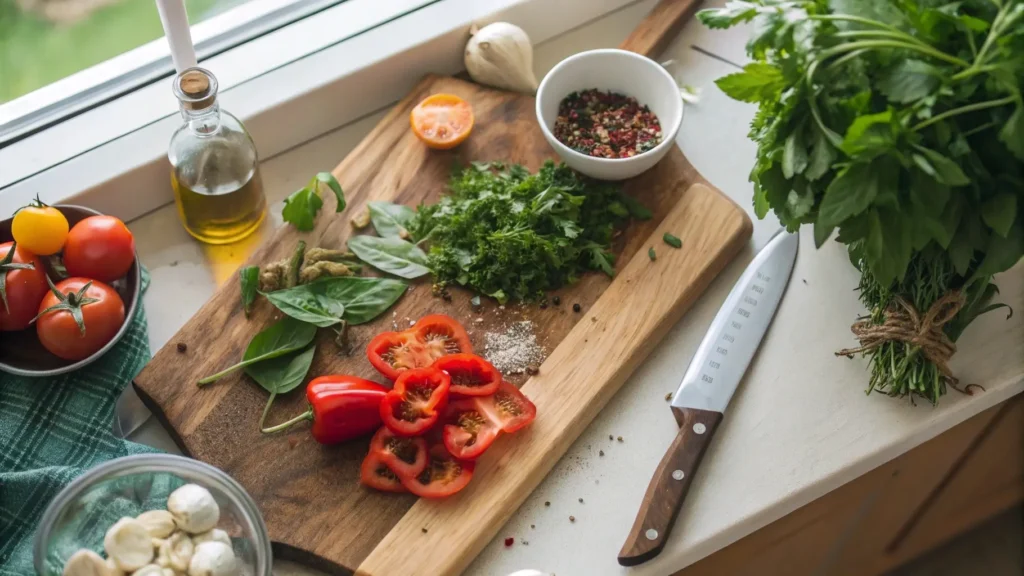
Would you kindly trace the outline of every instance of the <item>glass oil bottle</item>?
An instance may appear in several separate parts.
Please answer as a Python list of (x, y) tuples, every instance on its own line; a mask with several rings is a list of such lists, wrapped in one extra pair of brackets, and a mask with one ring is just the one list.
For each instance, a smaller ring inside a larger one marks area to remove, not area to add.
[(180, 218), (186, 230), (200, 241), (211, 244), (227, 244), (246, 238), (259, 227), (266, 213), (266, 202), (258, 166), (258, 158), (254, 142), (238, 119), (226, 111), (220, 110), (216, 97), (218, 85), (215, 77), (205, 69), (194, 67), (183, 71), (174, 80), (173, 91), (179, 101), (184, 123), (172, 136), (168, 152), (174, 196)]

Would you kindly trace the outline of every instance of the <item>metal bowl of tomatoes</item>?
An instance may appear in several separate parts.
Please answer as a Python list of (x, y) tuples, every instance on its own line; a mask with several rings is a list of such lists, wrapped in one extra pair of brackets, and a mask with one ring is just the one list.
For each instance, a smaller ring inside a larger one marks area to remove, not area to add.
[[(131, 242), (130, 251), (131, 264), (127, 271), (116, 279), (104, 278), (83, 291), (84, 282), (76, 282), (74, 278), (61, 280), (70, 273), (95, 280), (109, 272), (101, 269), (114, 263), (118, 258), (95, 258), (95, 254), (78, 257), (77, 271), (66, 265), (67, 270), (58, 270), (58, 260), (47, 256), (37, 256), (23, 249), (24, 241), (17, 246), (14, 257), (9, 257), (14, 217), (0, 221), (0, 274), (4, 274), (6, 303), (0, 301), (0, 371), (30, 377), (54, 376), (76, 370), (92, 363), (109, 351), (127, 332), (139, 306), (141, 287), (141, 269), (129, 231), (122, 231)], [(24, 268), (3, 268), (4, 261), (16, 264), (35, 257), (47, 275), (67, 299), (85, 298), (79, 303), (86, 329), (84, 336), (68, 334), (75, 326), (71, 311), (43, 315), (23, 328), (17, 329), (26, 322), (26, 317), (35, 318), (43, 305), (62, 305), (47, 285), (42, 301), (27, 305), (25, 301), (38, 297), (39, 281), (46, 282), (45, 278)], [(66, 244), (61, 242), (65, 259), (73, 252), (88, 251), (88, 244), (103, 232), (74, 227), (85, 219), (103, 214), (88, 208), (71, 205), (57, 205), (46, 209), (54, 208), (64, 216), (71, 231)], [(33, 231), (47, 229), (51, 224), (44, 214), (31, 224)], [(121, 259), (127, 258), (122, 240)], [(17, 274), (26, 274), (19, 282)], [(58, 229), (64, 224), (53, 225)]]

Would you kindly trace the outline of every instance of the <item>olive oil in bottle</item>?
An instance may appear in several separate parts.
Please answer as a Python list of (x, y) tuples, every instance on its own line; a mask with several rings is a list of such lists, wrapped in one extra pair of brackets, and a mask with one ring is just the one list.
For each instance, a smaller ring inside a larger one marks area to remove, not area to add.
[(258, 228), (266, 214), (266, 202), (258, 167), (258, 158), (254, 143), (239, 120), (229, 113), (220, 109), (216, 100), (217, 82), (211, 73), (201, 68), (189, 68), (175, 78), (174, 88), (185, 122), (173, 135), (168, 154), (171, 166), (171, 179), (179, 215), (186, 230), (198, 240), (211, 244), (225, 244), (244, 239)]

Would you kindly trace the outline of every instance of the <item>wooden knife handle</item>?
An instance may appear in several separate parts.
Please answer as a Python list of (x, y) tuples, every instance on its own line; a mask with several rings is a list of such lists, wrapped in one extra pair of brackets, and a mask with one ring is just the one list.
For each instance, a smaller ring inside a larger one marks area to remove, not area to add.
[(651, 58), (655, 58), (668, 47), (669, 43), (674, 39), (684, 25), (693, 15), (702, 3), (698, 0), (661, 0), (644, 20), (639, 24), (625, 41), (620, 45), (620, 49), (631, 51)]
[(662, 550), (698, 467), (716, 429), (723, 417), (723, 413), (692, 408), (673, 408), (676, 418), (680, 425), (680, 430), (659, 465), (645, 494), (634, 524), (618, 557), (619, 564), (626, 566), (638, 565), (658, 555)]

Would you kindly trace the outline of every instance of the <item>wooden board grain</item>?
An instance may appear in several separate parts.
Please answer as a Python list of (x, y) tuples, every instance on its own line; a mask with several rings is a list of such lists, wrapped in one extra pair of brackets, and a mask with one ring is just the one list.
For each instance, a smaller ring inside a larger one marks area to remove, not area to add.
[[(371, 336), (379, 331), (407, 327), (410, 321), (431, 312), (447, 313), (465, 324), (476, 347), (482, 348), (483, 334), (522, 319), (533, 321), (538, 338), (551, 355), (526, 390), (542, 409), (532, 433), (524, 434), (520, 450), (535, 449), (540, 435), (553, 432), (545, 452), (530, 456), (542, 466), (520, 471), (528, 477), (506, 503), (517, 505), (531, 484), (535, 485), (643, 356), (634, 350), (635, 338), (657, 340), (747, 240), (752, 229), (744, 211), (709, 186), (690, 186), (705, 182), (676, 148), (653, 169), (624, 186), (655, 213), (655, 219), (631, 224), (615, 242), (618, 275), (614, 284), (605, 274), (589, 274), (561, 292), (561, 307), (484, 304), (482, 312), (471, 311), (468, 292), (454, 290), (451, 303), (432, 296), (429, 281), (419, 281), (385, 317), (351, 330), (352, 356), (338, 354), (330, 331), (323, 329), (310, 375), (348, 373), (379, 379), (361, 352)], [(270, 304), (261, 300), (248, 320), (242, 313), (238, 283), (226, 283), (156, 356), (135, 380), (136, 389), (186, 453), (225, 470), (244, 485), (262, 509), (277, 554), (341, 573), (356, 569), (395, 526), (420, 532), (421, 527), (405, 513), (425, 510), (410, 496), (377, 493), (358, 485), (358, 468), (369, 441), (361, 440), (327, 448), (316, 443), (302, 427), (274, 436), (261, 435), (256, 427), (267, 394), (241, 373), (199, 390), (194, 382), (237, 361), (251, 336), (278, 316)], [(428, 77), (403, 99), (335, 170), (350, 205), (344, 214), (334, 215), (335, 200), (328, 195), (313, 232), (303, 233), (282, 226), (250, 259), (250, 263), (273, 261), (288, 256), (300, 238), (312, 246), (339, 248), (353, 232), (349, 218), (373, 199), (415, 204), (437, 200), (453, 167), (471, 161), (501, 160), (522, 163), (533, 171), (553, 155), (534, 119), (534, 98), (497, 91), (447, 77)], [(455, 93), (472, 103), (477, 119), (472, 137), (455, 151), (441, 152), (425, 149), (408, 130), (408, 110), (426, 95), (440, 92)], [(587, 392), (586, 379), (571, 387), (543, 375), (549, 373), (576, 379), (572, 366), (587, 370), (601, 364), (608, 379)], [(683, 251), (658, 243), (659, 261), (651, 264), (646, 255), (647, 244), (660, 237), (663, 217), (673, 214), (665, 225), (685, 242)], [(277, 399), (269, 420), (274, 423), (306, 409), (302, 392), (297, 391)], [(485, 456), (477, 472), (485, 485), (502, 467), (500, 463), (517, 436), (491, 458)], [(590, 332), (621, 335), (619, 350), (609, 341), (597, 348), (586, 343)], [(495, 510), (497, 524), (476, 527), (475, 548), (481, 534), (492, 533), (511, 511), (505, 504)], [(552, 407), (558, 399), (581, 410), (577, 419), (563, 420)], [(450, 510), (463, 509), (474, 500), (465, 497), (449, 501)], [(568, 393), (591, 397), (580, 404)], [(572, 304), (579, 303), (583, 313), (573, 313)], [(648, 294), (645, 300), (630, 299), (638, 293)], [(616, 316), (629, 301), (630, 312)], [(178, 342), (188, 345), (184, 353), (177, 351)], [(509, 378), (520, 385), (523, 375)]]

